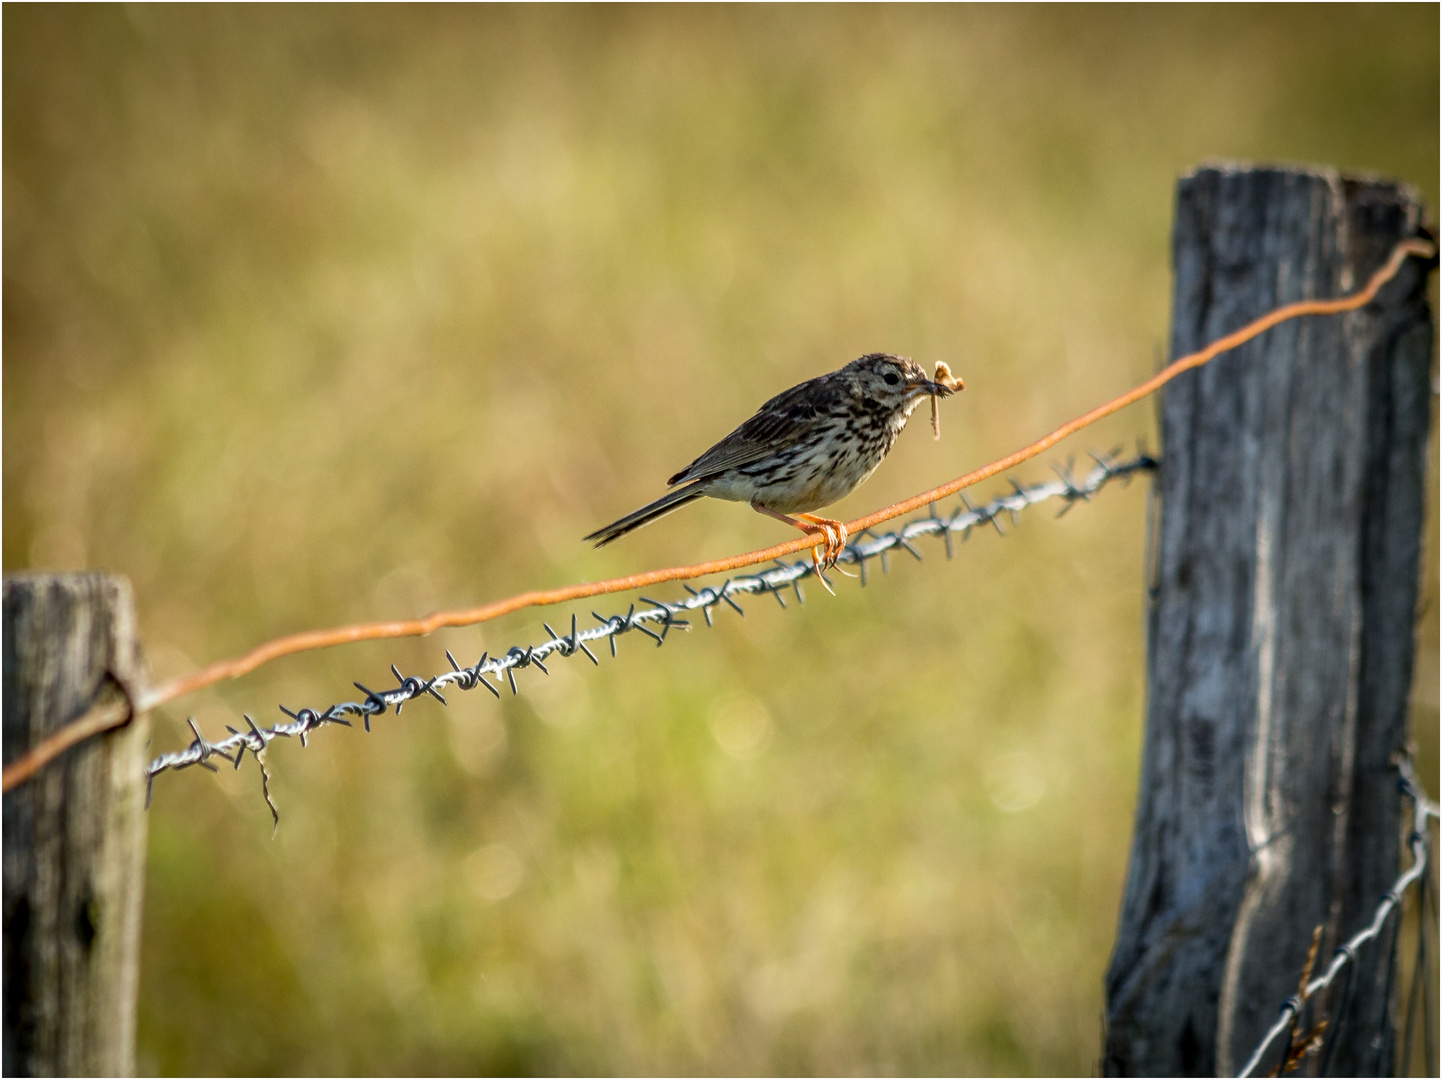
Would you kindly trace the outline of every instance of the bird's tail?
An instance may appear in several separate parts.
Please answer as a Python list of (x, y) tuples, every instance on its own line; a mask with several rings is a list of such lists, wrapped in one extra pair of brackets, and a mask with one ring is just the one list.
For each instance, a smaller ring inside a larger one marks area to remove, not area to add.
[(583, 538), (586, 541), (595, 541), (595, 546), (599, 548), (630, 532), (662, 517), (703, 495), (699, 488), (700, 481), (696, 481), (668, 492), (656, 500)]

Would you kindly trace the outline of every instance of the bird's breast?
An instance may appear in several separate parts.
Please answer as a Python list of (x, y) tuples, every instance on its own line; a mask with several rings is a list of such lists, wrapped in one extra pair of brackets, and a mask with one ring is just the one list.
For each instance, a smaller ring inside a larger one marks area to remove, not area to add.
[(891, 448), (900, 429), (890, 424), (864, 424), (844, 423), (828, 429), (806, 450), (780, 468), (758, 472), (756, 500), (782, 513), (809, 512), (829, 505), (845, 497), (874, 472)]
[(710, 497), (745, 502), (755, 502), (782, 513), (808, 512), (832, 504), (847, 495), (872, 474), (891, 449), (916, 403), (891, 408), (878, 401), (852, 400), (829, 411), (818, 424), (796, 433), (764, 457), (729, 469), (708, 479), (703, 490)]

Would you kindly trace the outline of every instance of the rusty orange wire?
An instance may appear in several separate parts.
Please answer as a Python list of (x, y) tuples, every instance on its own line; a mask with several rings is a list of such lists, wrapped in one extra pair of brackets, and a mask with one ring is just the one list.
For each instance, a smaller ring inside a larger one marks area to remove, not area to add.
[[(546, 606), (731, 571), (790, 555), (814, 546), (815, 539), (804, 537), (728, 558), (551, 589), (530, 591), (474, 608), (438, 612), (419, 619), (384, 621), (293, 634), (269, 641), (240, 656), (218, 662), (145, 691), (133, 705), (141, 713), (214, 684), (248, 674), (264, 664), (287, 655), (363, 641), (427, 635), (438, 629), (474, 625), (530, 607)], [(1283, 305), (1201, 349), (1175, 360), (1147, 381), (1076, 418), (1017, 451), (920, 494), (845, 524), (853, 534), (919, 509), (1005, 471), (1048, 450), (1067, 437), (1149, 395), (1179, 375), (1200, 366), (1285, 321), (1304, 316), (1343, 313), (1364, 307), (1395, 274), (1409, 255), (1431, 260), (1437, 249), (1425, 240), (1402, 240), (1361, 291), (1333, 300), (1305, 300)], [(3, 791), (8, 791), (79, 740), (128, 721), (129, 714), (100, 728), (89, 713), (61, 730), (3, 769)], [(86, 728), (78, 737), (70, 728)]]

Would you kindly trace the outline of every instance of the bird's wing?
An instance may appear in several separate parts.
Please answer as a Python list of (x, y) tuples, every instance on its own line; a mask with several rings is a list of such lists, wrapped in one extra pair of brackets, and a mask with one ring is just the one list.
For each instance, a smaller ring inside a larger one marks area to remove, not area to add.
[(671, 485), (711, 476), (758, 461), (802, 438), (829, 414), (836, 392), (826, 381), (829, 376), (821, 376), (797, 385), (769, 400), (750, 418), (666, 482)]

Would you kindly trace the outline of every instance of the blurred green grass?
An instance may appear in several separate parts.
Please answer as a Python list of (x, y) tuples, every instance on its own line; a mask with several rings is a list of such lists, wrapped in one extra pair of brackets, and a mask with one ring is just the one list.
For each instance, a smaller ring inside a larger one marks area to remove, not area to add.
[[(1175, 176), (1207, 158), (1316, 162), (1405, 178), (1438, 205), (1437, 8), (6, 8), (4, 15), (4, 568), (96, 566), (131, 576), (154, 675), (164, 678), (290, 630), (460, 606), (529, 588), (730, 553), (777, 540), (777, 525), (732, 505), (702, 504), (597, 553), (577, 537), (658, 494), (665, 478), (777, 390), (874, 348), (950, 363), (970, 388), (947, 406), (939, 445), (918, 425), (839, 515), (852, 516), (993, 458), (1150, 374), (1167, 331), (1170, 209)], [(271, 754), (283, 824), (273, 843), (255, 772), (163, 778), (152, 813), (141, 995), (140, 1070), (167, 1073), (1088, 1073), (1098, 1056), (1102, 988), (1129, 845), (1142, 710), (1142, 483), (1053, 521), (1039, 512), (1005, 538), (978, 535), (951, 564), (938, 557), (784, 614), (768, 602), (654, 650), (632, 637), (596, 671), (561, 663), (500, 703), (472, 694)], [(541, 616), (529, 612), (480, 628), (284, 661), (157, 715), (154, 749), (179, 745), (189, 711), (210, 731), (277, 703), (322, 705), (399, 667), (438, 672), (444, 658), (539, 639)], [(1414, 710), (1427, 781), (1437, 790), (1437, 528), (1432, 507)], [(1095, 429), (1076, 454), (1151, 433), (1148, 407)]]

